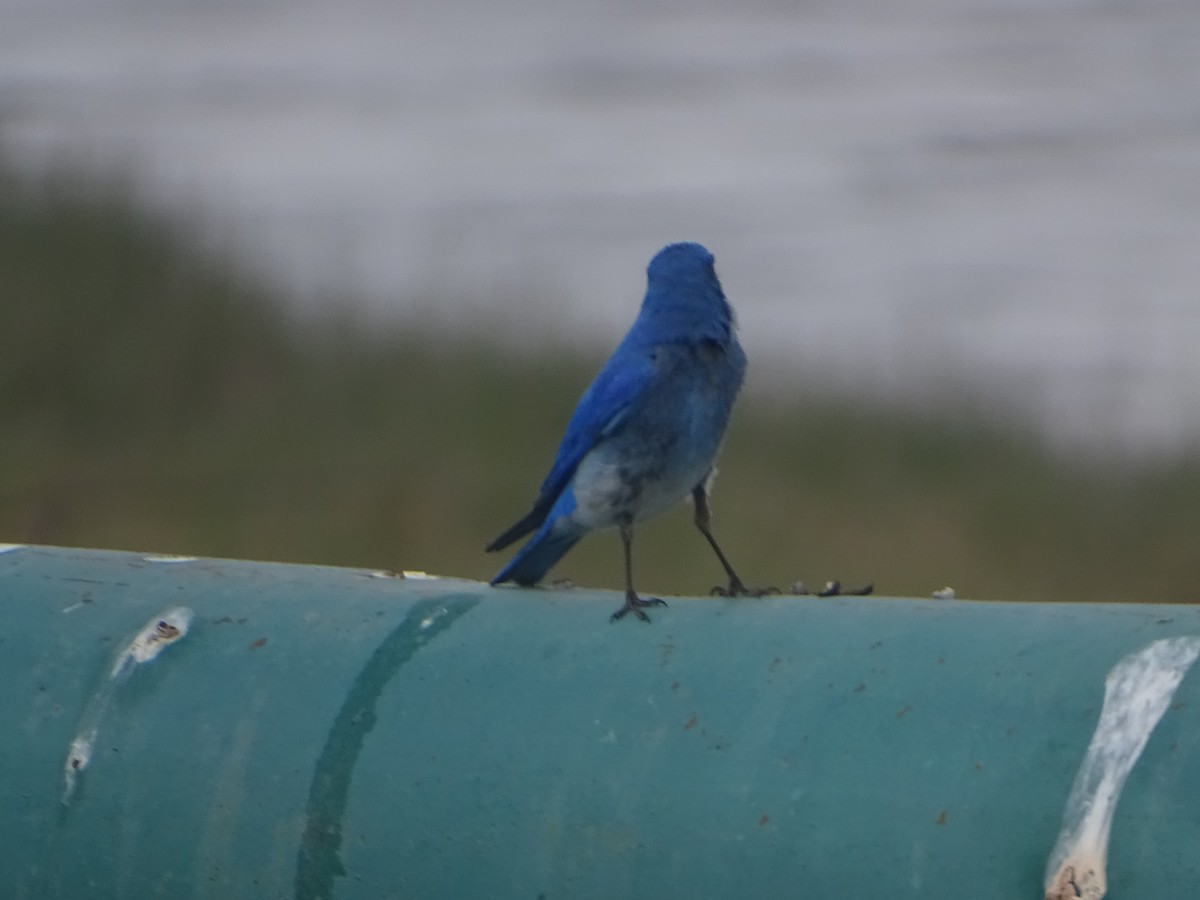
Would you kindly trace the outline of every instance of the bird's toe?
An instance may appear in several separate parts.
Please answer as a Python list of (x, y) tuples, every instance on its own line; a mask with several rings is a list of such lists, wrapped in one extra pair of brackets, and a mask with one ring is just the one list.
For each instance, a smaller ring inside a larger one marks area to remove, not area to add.
[(739, 580), (734, 579), (728, 586), (716, 586), (710, 591), (710, 595), (730, 598), (739, 597), (752, 597), (759, 598), (770, 595), (781, 595), (780, 589), (774, 586), (760, 587), (748, 587)]
[(645, 611), (647, 607), (667, 606), (666, 602), (659, 598), (652, 598), (642, 599), (635, 594), (631, 594), (626, 597), (625, 604), (610, 617), (610, 622), (616, 622), (626, 615), (631, 613), (641, 620), (648, 623), (652, 621)]

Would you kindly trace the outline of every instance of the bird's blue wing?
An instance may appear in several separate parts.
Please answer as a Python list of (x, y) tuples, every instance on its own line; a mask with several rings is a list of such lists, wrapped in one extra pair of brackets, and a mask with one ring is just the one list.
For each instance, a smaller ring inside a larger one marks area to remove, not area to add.
[(567, 484), (583, 457), (601, 441), (617, 431), (628, 414), (653, 380), (656, 370), (652, 356), (648, 353), (619, 348), (582, 396), (569, 422), (552, 467), (541, 487), (540, 498), (556, 498)]
[(488, 551), (500, 550), (541, 525), (583, 458), (599, 442), (616, 431), (655, 377), (656, 366), (651, 353), (620, 346), (582, 396), (570, 420), (554, 461), (531, 511), (487, 546)]

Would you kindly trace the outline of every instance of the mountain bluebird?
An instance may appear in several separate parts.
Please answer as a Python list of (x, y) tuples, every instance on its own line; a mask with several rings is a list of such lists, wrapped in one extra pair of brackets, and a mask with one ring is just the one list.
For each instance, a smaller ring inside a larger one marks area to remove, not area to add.
[(665, 605), (661, 599), (640, 599), (633, 587), (631, 551), (634, 523), (661, 514), (690, 493), (694, 503), (694, 523), (714, 550), (729, 579), (728, 595), (748, 593), (712, 535), (707, 497), (708, 483), (746, 367), (746, 358), (735, 334), (735, 319), (714, 270), (714, 257), (699, 243), (678, 243), (664, 247), (648, 265), (648, 286), (637, 320), (578, 403), (533, 509), (488, 545), (486, 551), (498, 551), (534, 530), (534, 535), (490, 582), (533, 585), (589, 531), (616, 526), (620, 531), (624, 555), (625, 603), (611, 618), (615, 621), (630, 612), (647, 622), (646, 606)]

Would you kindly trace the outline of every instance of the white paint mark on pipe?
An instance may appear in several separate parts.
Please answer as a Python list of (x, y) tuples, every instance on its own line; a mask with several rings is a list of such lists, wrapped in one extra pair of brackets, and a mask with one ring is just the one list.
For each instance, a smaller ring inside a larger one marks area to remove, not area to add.
[(422, 631), (429, 628), (439, 619), (448, 613), (448, 608), (442, 607), (437, 610), (429, 616), (425, 617), (421, 622), (419, 626)]
[(182, 555), (164, 554), (154, 554), (143, 557), (144, 561), (149, 562), (174, 564), (195, 561), (199, 557)]
[(1200, 654), (1200, 636), (1158, 640), (1121, 660), (1106, 676), (1104, 701), (1099, 721), (1068, 798), (1058, 839), (1049, 857), (1045, 882), (1046, 900), (1099, 900), (1107, 893), (1106, 866), (1109, 840), (1115, 809), (1125, 781), (1168, 706), (1180, 682)]
[(438, 580), (441, 576), (433, 575), (417, 570), (404, 570), (399, 572), (391, 570), (381, 570), (368, 571), (368, 577), (377, 578), (393, 578), (417, 580)]
[(151, 661), (166, 647), (186, 636), (194, 615), (192, 610), (186, 607), (175, 607), (152, 619), (129, 641), (115, 659), (109, 676), (114, 679), (121, 677), (133, 666)]
[(66, 761), (64, 765), (64, 788), (62, 800), (64, 805), (69, 802), (74, 792), (78, 775), (90, 762), (95, 741), (98, 735), (98, 726), (81, 729), (70, 743)]
[(0, 554), (3, 554), (15, 551), (21, 549), (27, 545), (22, 544), (0, 543)]
[(76, 789), (78, 777), (91, 761), (93, 749), (103, 720), (119, 687), (137, 667), (153, 660), (167, 647), (185, 637), (195, 616), (191, 609), (181, 606), (171, 608), (153, 618), (126, 642), (115, 656), (107, 676), (88, 701), (68, 750), (64, 766), (64, 788), (61, 801), (65, 805), (69, 803)]

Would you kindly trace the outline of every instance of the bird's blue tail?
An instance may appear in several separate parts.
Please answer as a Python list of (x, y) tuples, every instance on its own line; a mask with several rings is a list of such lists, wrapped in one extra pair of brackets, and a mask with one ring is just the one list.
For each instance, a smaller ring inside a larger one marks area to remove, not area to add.
[(552, 533), (553, 530), (547, 522), (516, 554), (513, 558), (491, 581), (493, 585), (511, 581), (524, 586), (533, 585), (540, 581), (546, 574), (581, 538), (583, 533), (568, 532), (556, 534)]

